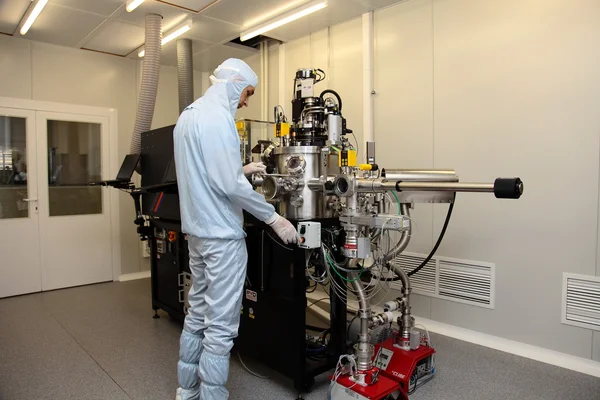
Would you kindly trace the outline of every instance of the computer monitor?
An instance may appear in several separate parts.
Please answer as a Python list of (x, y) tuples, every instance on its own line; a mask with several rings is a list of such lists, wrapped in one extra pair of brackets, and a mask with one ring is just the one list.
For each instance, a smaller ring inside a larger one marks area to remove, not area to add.
[(119, 171), (116, 178), (117, 181), (129, 182), (141, 157), (141, 154), (128, 154), (125, 158)]

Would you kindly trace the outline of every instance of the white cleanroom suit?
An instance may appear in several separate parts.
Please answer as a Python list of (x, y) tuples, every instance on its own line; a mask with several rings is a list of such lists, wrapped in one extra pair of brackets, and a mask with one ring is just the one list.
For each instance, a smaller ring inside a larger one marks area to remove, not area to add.
[(225, 385), (229, 368), (229, 354), (238, 331), (243, 287), (246, 273), (247, 257), (242, 209), (269, 224), (285, 243), (296, 242), (296, 230), (290, 222), (276, 213), (273, 207), (265, 201), (264, 197), (255, 191), (244, 174), (264, 172), (264, 165), (250, 164), (243, 168), (241, 162), (239, 137), (234, 122), (235, 111), (239, 108), (242, 92), (250, 86), (256, 87), (259, 79), (249, 66), (241, 60), (229, 59), (219, 66), (211, 78), (213, 84), (202, 97), (186, 108), (179, 117), (174, 132), (174, 147), (183, 234), (187, 234), (193, 283), (189, 295), (190, 306), (180, 341), (180, 359), (178, 365), (179, 388), (177, 399), (223, 400), (229, 398)]

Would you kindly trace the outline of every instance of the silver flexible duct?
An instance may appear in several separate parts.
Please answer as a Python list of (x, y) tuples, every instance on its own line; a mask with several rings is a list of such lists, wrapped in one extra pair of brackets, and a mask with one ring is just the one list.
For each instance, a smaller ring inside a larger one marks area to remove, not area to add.
[(178, 83), (179, 105), (179, 111), (180, 113), (189, 105), (194, 102), (193, 77), (193, 58), (192, 41), (189, 39), (179, 39), (177, 42), (177, 63)]
[[(371, 321), (371, 309), (365, 293), (364, 286), (358, 275), (355, 273), (351, 273), (353, 288), (358, 300), (359, 306), (359, 313), (360, 325), (359, 338), (358, 342), (355, 346), (355, 353), (357, 361), (358, 370), (369, 370), (372, 366), (372, 360), (374, 348), (370, 343), (370, 336), (369, 329)], [(349, 267), (355, 267), (358, 260), (352, 259)]]
[(141, 133), (150, 130), (152, 122), (156, 98), (160, 68), (161, 47), (162, 35), (162, 16), (155, 14), (147, 14), (145, 25), (145, 56), (143, 62), (142, 79), (140, 93), (138, 101), (135, 124), (130, 149), (131, 154), (141, 154)]

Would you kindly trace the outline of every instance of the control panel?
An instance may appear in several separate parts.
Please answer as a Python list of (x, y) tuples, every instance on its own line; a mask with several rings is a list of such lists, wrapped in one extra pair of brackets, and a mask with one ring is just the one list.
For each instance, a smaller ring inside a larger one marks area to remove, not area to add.
[(313, 222), (310, 221), (306, 222), (298, 222), (298, 235), (299, 233), (298, 247), (306, 249), (313, 249), (321, 247), (321, 224), (318, 222)]

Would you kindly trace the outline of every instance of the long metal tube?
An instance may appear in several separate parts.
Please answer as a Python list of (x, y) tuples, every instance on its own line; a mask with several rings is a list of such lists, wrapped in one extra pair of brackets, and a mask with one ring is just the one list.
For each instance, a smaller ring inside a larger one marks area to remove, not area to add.
[(438, 191), (461, 192), (494, 192), (494, 183), (466, 183), (444, 182), (399, 182), (401, 183), (386, 181), (388, 182), (382, 182), (376, 186), (383, 190), (390, 190), (394, 191), (398, 188), (402, 190), (411, 191)]

